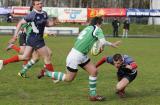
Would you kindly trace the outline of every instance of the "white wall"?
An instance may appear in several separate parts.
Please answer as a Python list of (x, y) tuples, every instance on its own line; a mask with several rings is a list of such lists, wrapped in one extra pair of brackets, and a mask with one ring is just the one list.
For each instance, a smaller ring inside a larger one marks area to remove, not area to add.
[[(160, 0), (150, 0), (150, 9), (160, 9)], [(154, 24), (155, 25), (160, 25), (160, 17), (150, 17), (148, 23), (150, 25)]]

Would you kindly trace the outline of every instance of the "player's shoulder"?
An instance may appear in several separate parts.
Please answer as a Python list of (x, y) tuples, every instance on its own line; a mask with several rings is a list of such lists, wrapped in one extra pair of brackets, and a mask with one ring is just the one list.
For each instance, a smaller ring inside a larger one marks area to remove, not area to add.
[(122, 54), (123, 58), (130, 58), (130, 56), (125, 54), (123, 56)]
[(113, 56), (107, 56), (106, 59), (108, 63), (113, 63)]

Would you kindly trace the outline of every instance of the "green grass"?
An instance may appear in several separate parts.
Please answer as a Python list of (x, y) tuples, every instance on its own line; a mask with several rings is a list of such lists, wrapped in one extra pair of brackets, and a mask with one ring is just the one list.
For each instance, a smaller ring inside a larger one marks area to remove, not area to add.
[[(88, 95), (88, 74), (84, 70), (80, 69), (76, 78), (72, 83), (66, 83), (62, 82), (57, 84), (54, 84), (51, 79), (46, 77), (40, 80), (39, 81), (36, 77), (40, 70), (43, 66), (43, 63), (41, 59), (28, 73), (30, 78), (25, 79), (17, 76), (18, 71), (22, 68), (22, 62), (18, 63), (9, 64), (3, 68), (0, 72), (0, 105), (160, 105), (160, 86), (159, 82), (160, 78), (159, 73), (160, 75), (160, 66), (159, 62), (160, 56), (159, 57), (160, 48), (159, 50), (160, 43), (160, 39), (152, 38), (154, 39), (144, 38), (133, 38), (123, 39), (113, 38), (109, 38), (108, 41), (122, 40), (122, 45), (118, 49), (114, 49), (110, 47), (106, 47), (104, 51), (101, 55), (97, 56), (90, 56), (93, 62), (95, 63), (102, 57), (106, 55), (111, 55), (117, 53), (127, 54), (131, 56), (135, 59), (138, 64), (138, 75), (136, 79), (127, 87), (126, 92), (127, 97), (123, 99), (118, 98), (115, 94), (115, 87), (117, 82), (116, 77), (116, 71), (114, 67), (108, 64), (104, 64), (100, 67), (100, 71), (98, 76), (97, 91), (100, 95), (104, 95), (107, 99), (103, 102), (90, 102), (87, 97)], [(46, 40), (47, 45), (52, 49), (53, 53), (52, 61), (55, 67), (56, 71), (60, 71), (65, 72), (65, 60), (67, 55), (73, 44), (75, 37), (51, 37)], [(0, 53), (0, 59), (9, 57), (16, 54), (13, 50), (8, 52), (4, 51), (5, 46), (6, 47), (9, 36), (0, 36), (1, 40), (0, 41), (1, 46)]]

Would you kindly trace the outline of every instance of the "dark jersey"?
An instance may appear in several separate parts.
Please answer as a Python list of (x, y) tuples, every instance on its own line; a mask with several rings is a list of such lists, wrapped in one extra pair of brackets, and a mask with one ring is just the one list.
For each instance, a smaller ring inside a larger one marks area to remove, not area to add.
[(130, 24), (128, 20), (125, 20), (123, 24), (124, 24), (123, 28), (129, 30), (129, 24)]
[(27, 34), (27, 39), (26, 41), (28, 46), (30, 46), (34, 48), (34, 49), (38, 49), (46, 45), (45, 44), (43, 37), (44, 30), (47, 22), (48, 17), (46, 12), (42, 11), (42, 12), (31, 11), (33, 12), (30, 12), (26, 17), (25, 15), (24, 20), (31, 24), (32, 28), (31, 32), (30, 32), (28, 36)]
[[(122, 55), (123, 59), (123, 64), (125, 65), (129, 65), (133, 62), (135, 61), (129, 56), (127, 55)], [(113, 62), (113, 56), (109, 56), (107, 57), (106, 58), (106, 62), (111, 64), (114, 65)]]
[[(32, 26), (33, 30), (30, 34), (31, 35), (36, 35), (34, 34), (41, 36), (42, 38), (44, 31), (47, 21), (48, 17), (46, 12), (43, 11), (39, 13), (40, 12), (33, 11), (31, 12), (26, 16), (25, 15), (24, 20), (26, 20), (28, 22), (34, 23), (32, 25), (34, 24), (35, 26), (36, 27)], [(39, 31), (37, 32), (35, 32), (34, 29), (35, 28)]]

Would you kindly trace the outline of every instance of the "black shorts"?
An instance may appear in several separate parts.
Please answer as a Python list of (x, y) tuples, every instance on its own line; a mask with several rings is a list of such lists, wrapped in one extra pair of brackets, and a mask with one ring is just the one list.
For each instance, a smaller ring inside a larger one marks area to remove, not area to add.
[(20, 33), (19, 36), (19, 46), (26, 46), (26, 33)]
[(33, 50), (36, 50), (45, 46), (45, 44), (44, 39), (40, 37), (35, 35), (32, 35), (28, 37), (27, 40), (27, 46), (31, 46), (31, 47), (35, 49)]
[(137, 74), (137, 70), (134, 70), (136, 71), (132, 73), (128, 73), (122, 70), (118, 70), (117, 75), (117, 76), (119, 79), (120, 81), (122, 78), (126, 78), (130, 81), (128, 82), (131, 82), (136, 78)]

